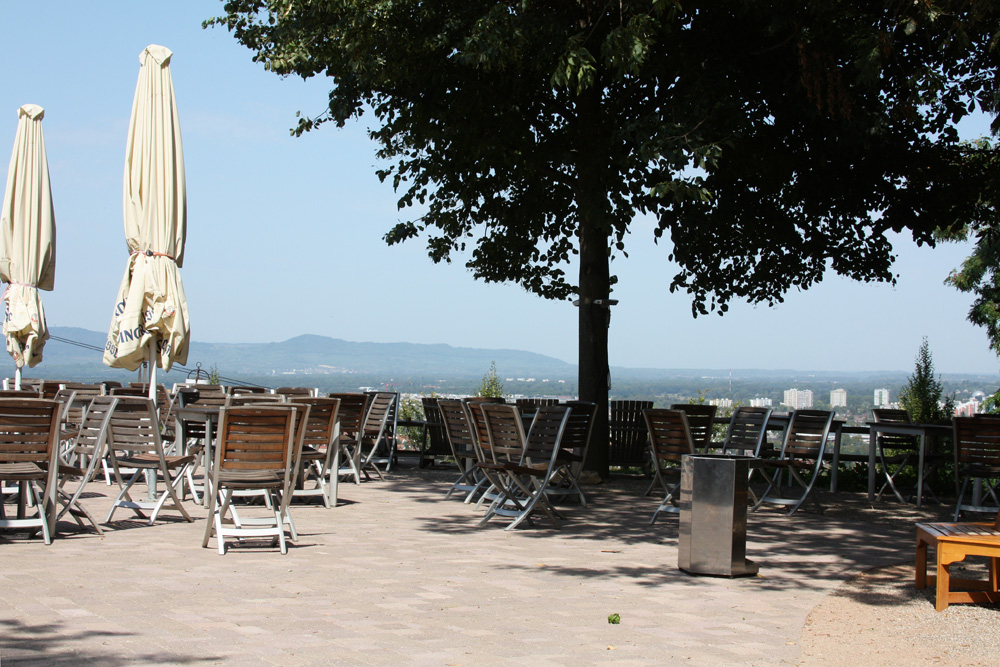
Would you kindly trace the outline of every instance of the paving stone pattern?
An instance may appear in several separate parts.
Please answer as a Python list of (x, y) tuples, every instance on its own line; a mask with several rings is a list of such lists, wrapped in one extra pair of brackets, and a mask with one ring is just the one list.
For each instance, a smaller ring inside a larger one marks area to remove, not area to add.
[[(912, 558), (912, 523), (878, 524), (839, 515), (757, 513), (750, 516), (748, 555), (760, 564), (760, 576), (735, 579), (690, 576), (677, 569), (677, 519), (669, 516), (647, 525), (657, 501), (641, 497), (644, 480), (619, 480), (590, 488), (591, 506), (566, 505), (563, 529), (555, 531), (544, 518), (507, 533), (499, 519), (477, 529), (482, 512), (456, 499), (442, 500), (453, 473), (404, 466), (382, 481), (342, 485), (339, 507), (297, 506), (292, 511), (300, 537), (285, 556), (264, 542), (231, 547), (226, 556), (200, 546), (206, 511), (189, 502), (193, 525), (167, 515), (151, 527), (120, 510), (103, 539), (60, 521), (61, 536), (50, 546), (9, 532), (0, 537), (0, 664), (188, 664), (295, 665), (325, 663), (368, 665), (571, 665), (615, 662), (619, 665), (774, 665), (795, 663), (805, 618), (825, 595), (855, 573)], [(98, 517), (108, 510), (112, 488), (95, 481), (83, 501)], [(610, 613), (620, 614), (621, 624), (608, 624)]]

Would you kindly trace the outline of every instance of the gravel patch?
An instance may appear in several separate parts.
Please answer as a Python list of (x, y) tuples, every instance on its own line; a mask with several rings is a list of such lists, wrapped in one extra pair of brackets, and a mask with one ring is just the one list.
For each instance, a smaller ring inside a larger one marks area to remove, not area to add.
[[(913, 584), (914, 563), (910, 562), (863, 573), (845, 583), (812, 610), (803, 629), (801, 665), (850, 666), (869, 664), (936, 665), (997, 665), (1000, 639), (1000, 606), (984, 604), (952, 604), (943, 613), (935, 610), (934, 589), (916, 590)], [(968, 565), (952, 565), (955, 576), (986, 578), (984, 558)]]

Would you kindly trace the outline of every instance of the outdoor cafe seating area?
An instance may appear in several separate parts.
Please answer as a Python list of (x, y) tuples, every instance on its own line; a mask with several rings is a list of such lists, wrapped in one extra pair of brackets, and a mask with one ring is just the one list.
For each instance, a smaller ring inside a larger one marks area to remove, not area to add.
[[(394, 392), (338, 393), (321, 396), (312, 388), (265, 388), (199, 384), (159, 385), (152, 401), (148, 385), (23, 380), (19, 389), (5, 389), (0, 396), (0, 477), (3, 481), (4, 504), (0, 529), (40, 536), (47, 545), (58, 536), (59, 519), (73, 520), (76, 530), (100, 536), (116, 522), (140, 520), (149, 525), (206, 516), (201, 547), (213, 546), (223, 555), (231, 547), (276, 548), (285, 554), (298, 537), (297, 508), (307, 504), (330, 511), (337, 507), (341, 483), (381, 483), (398, 463), (405, 428), (419, 465), (454, 471), (454, 480), (440, 499), (458, 498), (468, 505), (470, 524), (514, 529), (531, 524), (560, 529), (568, 506), (579, 521), (590, 508), (584, 469), (597, 411), (593, 403), (546, 399), (422, 398), (423, 419), (400, 419), (400, 396)], [(610, 405), (611, 464), (648, 476), (649, 526), (665, 515), (681, 515), (685, 503), (679, 467), (688, 456), (736, 457), (751, 460), (745, 495), (734, 500), (755, 511), (775, 507), (790, 516), (805, 508), (823, 511), (816, 485), (830, 466), (841, 463), (840, 438), (847, 428), (831, 411), (799, 410), (780, 415), (767, 408), (737, 407), (729, 418), (718, 417), (714, 406), (677, 404), (665, 409), (633, 400)], [(933, 437), (954, 441), (956, 497), (952, 524), (922, 525), (917, 570), (924, 565), (928, 545), (941, 552), (936, 576), (915, 575), (918, 587), (938, 581), (939, 608), (946, 607), (951, 585), (960, 583), (982, 592), (951, 596), (951, 601), (997, 601), (996, 557), (1000, 556), (1000, 534), (992, 524), (961, 524), (966, 515), (997, 512), (997, 481), (1000, 477), (1000, 417), (955, 417), (953, 427), (912, 424), (903, 412), (875, 411), (868, 425), (869, 441), (868, 465), (869, 502), (941, 502), (930, 481), (947, 457), (927, 446)], [(992, 572), (986, 584), (948, 579), (948, 566), (968, 555), (989, 556)], [(102, 522), (87, 505), (86, 487), (103, 482), (115, 495)], [(975, 525), (977, 538), (959, 550), (951, 537), (957, 526)], [(902, 484), (907, 465), (918, 479), (911, 489)], [(831, 475), (830, 492), (836, 492), (836, 477)]]

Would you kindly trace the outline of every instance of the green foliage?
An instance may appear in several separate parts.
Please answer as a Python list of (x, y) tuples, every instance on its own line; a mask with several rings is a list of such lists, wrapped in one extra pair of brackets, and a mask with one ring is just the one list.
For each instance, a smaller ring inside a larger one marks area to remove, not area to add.
[[(968, 145), (974, 150), (961, 157), (961, 166), (971, 171), (983, 170), (993, 175), (989, 190), (979, 195), (976, 201), (984, 209), (983, 222), (966, 224), (938, 231), (939, 239), (947, 241), (966, 241), (975, 238), (973, 250), (960, 266), (951, 272), (945, 282), (962, 292), (976, 295), (967, 317), (968, 321), (986, 330), (992, 350), (1000, 356), (1000, 226), (996, 209), (1000, 201), (1000, 158), (996, 153), (994, 144), (985, 138)], [(957, 192), (955, 196), (973, 196)]]
[(295, 134), (374, 112), (372, 137), (380, 146), (380, 177), (397, 188), (400, 208), (419, 207), (421, 217), (398, 223), (385, 237), (390, 244), (421, 236), (434, 262), (461, 256), (477, 279), (514, 282), (548, 298), (567, 298), (581, 288), (565, 270), (589, 238), (609, 256), (623, 255), (632, 219), (645, 214), (655, 219), (655, 238), (669, 238), (669, 257), (679, 268), (669, 287), (691, 293), (694, 312), (723, 311), (733, 297), (773, 304), (790, 288), (804, 288), (820, 280), (827, 267), (860, 280), (892, 280), (889, 230), (910, 229), (918, 242), (933, 242), (932, 229), (982, 218), (976, 195), (985, 177), (953, 159), (962, 151), (994, 155), (988, 147), (959, 148), (955, 124), (977, 108), (996, 110), (998, 53), (994, 41), (1000, 6), (991, 0), (941, 0), (911, 3), (767, 2), (736, 0), (692, 4), (660, 0), (555, 3), (389, 0), (229, 0), (223, 16), (205, 22), (226, 27), (268, 69), (280, 75), (331, 77), (329, 105), (319, 116), (300, 119)]
[(208, 383), (214, 385), (221, 384), (221, 374), (217, 364), (213, 364), (208, 374)]
[(916, 357), (914, 373), (910, 376), (908, 382), (899, 391), (899, 402), (902, 408), (906, 409), (916, 423), (950, 423), (954, 410), (954, 400), (949, 396), (942, 401), (943, 385), (940, 379), (935, 377), (932, 356), (925, 336)]
[(1000, 388), (995, 393), (987, 397), (980, 406), (979, 412), (990, 414), (1000, 414)]
[(490, 370), (484, 376), (476, 396), (499, 398), (503, 398), (503, 386), (497, 373), (495, 362), (491, 362)]
[[(403, 396), (400, 401), (398, 415), (398, 419), (405, 420), (419, 421), (425, 418), (421, 400), (414, 396)], [(404, 449), (419, 449), (422, 438), (422, 429), (418, 427), (400, 427), (400, 433)]]
[(608, 624), (620, 624), (620, 614), (616, 613), (613, 613), (608, 615)]

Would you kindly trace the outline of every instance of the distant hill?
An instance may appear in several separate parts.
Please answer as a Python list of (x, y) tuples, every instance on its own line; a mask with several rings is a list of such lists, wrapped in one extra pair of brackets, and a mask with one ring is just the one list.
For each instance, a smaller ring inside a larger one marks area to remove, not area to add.
[[(190, 342), (187, 367), (193, 369), (199, 362), (205, 371), (215, 367), (225, 376), (320, 375), (358, 375), (441, 377), (483, 377), (494, 360), (501, 374), (512, 376), (543, 376), (555, 379), (575, 378), (576, 366), (545, 355), (515, 350), (493, 350), (455, 347), (443, 344), (385, 343), (359, 343), (315, 335), (302, 335), (282, 342), (243, 344)], [(49, 331), (53, 338), (45, 345), (43, 365), (47, 374), (71, 378), (83, 375), (99, 377), (122, 372), (106, 368), (101, 361), (102, 352), (54, 339), (65, 339), (103, 350), (107, 334), (74, 327), (54, 327)]]

